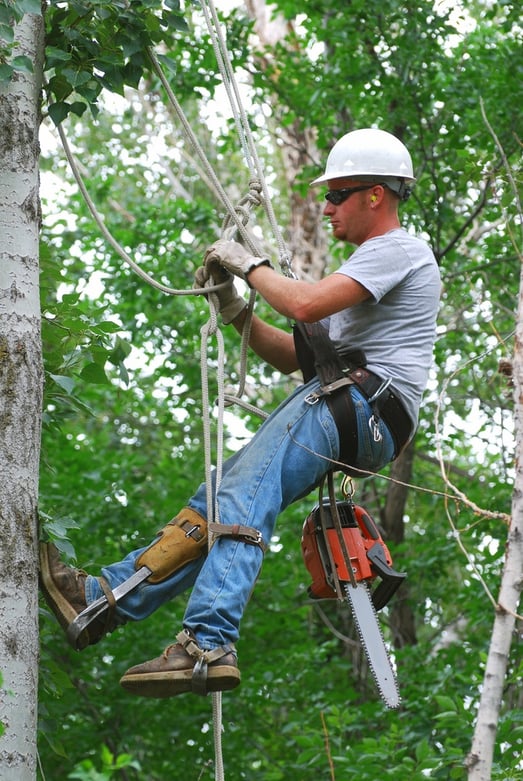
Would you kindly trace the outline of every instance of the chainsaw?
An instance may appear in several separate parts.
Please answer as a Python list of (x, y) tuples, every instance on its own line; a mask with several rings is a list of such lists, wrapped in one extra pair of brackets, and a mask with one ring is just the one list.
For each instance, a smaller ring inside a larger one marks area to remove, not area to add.
[[(399, 689), (377, 617), (377, 611), (386, 605), (406, 577), (406, 573), (397, 572), (392, 566), (392, 557), (372, 518), (361, 506), (355, 505), (349, 495), (342, 501), (335, 501), (330, 483), (330, 499), (324, 501), (320, 495), (320, 503), (313, 510), (304, 523), (302, 538), (302, 551), (305, 564), (312, 578), (312, 583), (308, 590), (311, 599), (338, 599), (349, 604), (364, 649), (379, 692), (388, 707), (397, 708), (400, 703)], [(371, 587), (379, 577), (381, 582), (371, 591)]]

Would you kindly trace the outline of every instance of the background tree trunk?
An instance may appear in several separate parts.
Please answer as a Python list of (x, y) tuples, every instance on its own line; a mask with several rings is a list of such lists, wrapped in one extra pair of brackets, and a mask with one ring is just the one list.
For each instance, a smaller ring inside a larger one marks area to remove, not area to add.
[(33, 73), (16, 72), (12, 81), (0, 94), (0, 454), (2, 477), (0, 483), (0, 569), (1, 573), (0, 630), (0, 671), (3, 679), (0, 700), (0, 723), (3, 731), (0, 754), (0, 776), (3, 781), (27, 781), (36, 778), (36, 740), (38, 663), (37, 508), (43, 371), (41, 355), (38, 248), (40, 218), (38, 169), (39, 157), (38, 129), (39, 125), (40, 77), (42, 68), (43, 28), (41, 15), (25, 15), (15, 29), (15, 55), (26, 55), (35, 65)]
[[(271, 104), (273, 115), (272, 120), (279, 140), (278, 149), (281, 156), (282, 166), (281, 172), (288, 186), (290, 204), (286, 240), (292, 259), (293, 271), (300, 279), (319, 280), (324, 275), (328, 254), (328, 243), (322, 220), (324, 202), (319, 199), (317, 188), (309, 188), (304, 195), (294, 185), (305, 167), (317, 158), (315, 131), (298, 120), (292, 122), (282, 121), (289, 109), (279, 101), (277, 88)], [(284, 46), (294, 23), (275, 13), (275, 7), (264, 0), (245, 0), (245, 5), (254, 22), (254, 28), (260, 42), (266, 49), (266, 54), (256, 56), (262, 70), (273, 67), (271, 48), (279, 44)], [(278, 68), (274, 68), (275, 74), (271, 79), (277, 84)]]
[(507, 540), (504, 566), (492, 633), (475, 729), (471, 749), (467, 759), (468, 781), (490, 781), (497, 730), (506, 679), (510, 650), (523, 583), (523, 274), (520, 278), (520, 290), (513, 364), (515, 441), (516, 455), (515, 478), (512, 502), (511, 521)]
[[(414, 442), (411, 442), (401, 455), (391, 466), (391, 481), (389, 485), (383, 516), (381, 520), (385, 533), (386, 540), (396, 545), (402, 543), (405, 537), (405, 530), (404, 515), (409, 491), (408, 486), (412, 479), (412, 469), (415, 451)], [(400, 591), (391, 602), (390, 613), (390, 625), (395, 648), (402, 648), (408, 645), (413, 645), (417, 643), (415, 617), (409, 598), (409, 586), (408, 581), (402, 584)], [(402, 563), (397, 567), (401, 569)]]

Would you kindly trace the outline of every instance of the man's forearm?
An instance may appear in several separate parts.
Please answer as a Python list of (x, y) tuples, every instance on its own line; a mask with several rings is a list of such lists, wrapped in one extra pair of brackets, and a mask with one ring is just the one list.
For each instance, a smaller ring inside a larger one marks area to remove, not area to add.
[[(253, 314), (249, 339), (249, 345), (259, 357), (279, 371), (285, 374), (289, 374), (299, 368), (297, 361), (292, 334), (276, 327), (266, 323), (257, 316)], [(233, 324), (238, 332), (242, 332), (247, 315), (246, 308), (233, 320)]]

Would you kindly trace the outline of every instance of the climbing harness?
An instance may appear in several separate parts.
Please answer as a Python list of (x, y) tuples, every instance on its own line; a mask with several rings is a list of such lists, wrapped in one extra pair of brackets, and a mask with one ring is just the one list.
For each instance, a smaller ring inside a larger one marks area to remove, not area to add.
[(294, 337), (297, 357), (305, 382), (315, 376), (319, 377), (321, 385), (318, 391), (311, 392), (305, 399), (308, 404), (315, 404), (325, 398), (338, 429), (340, 444), (339, 460), (344, 466), (342, 470), (349, 474), (357, 462), (358, 434), (353, 399), (348, 390), (351, 385), (358, 387), (365, 397), (372, 411), (368, 424), (374, 441), (379, 442), (382, 436), (378, 422), (382, 418), (390, 430), (395, 446), (394, 458), (397, 458), (411, 437), (413, 426), (400, 400), (390, 388), (390, 379), (384, 380), (366, 368), (366, 355), (361, 349), (338, 354), (326, 330), (321, 323), (309, 323), (295, 322)]

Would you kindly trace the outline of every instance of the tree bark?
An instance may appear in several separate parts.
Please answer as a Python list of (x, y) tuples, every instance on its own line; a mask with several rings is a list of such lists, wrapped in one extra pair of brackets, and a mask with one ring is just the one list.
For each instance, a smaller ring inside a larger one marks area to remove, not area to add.
[(515, 479), (512, 503), (512, 513), (505, 554), (505, 560), (490, 646), (486, 664), (477, 720), (470, 752), (467, 758), (468, 781), (490, 781), (497, 728), (502, 700), (511, 644), (523, 582), (523, 271), (520, 278), (520, 289), (513, 366), (514, 406), (516, 456)]
[[(408, 485), (412, 479), (412, 469), (414, 457), (414, 443), (411, 443), (391, 466), (391, 482), (389, 486), (383, 516), (381, 520), (387, 541), (396, 544), (403, 542), (405, 534), (404, 513), (409, 490)], [(411, 606), (408, 578), (403, 584), (391, 602), (389, 618), (392, 637), (395, 648), (415, 645), (417, 641), (415, 616)]]
[[(324, 275), (328, 257), (328, 237), (322, 223), (323, 206), (316, 188), (310, 188), (304, 196), (293, 186), (305, 166), (318, 157), (316, 152), (315, 133), (297, 120), (291, 123), (282, 121), (286, 113), (286, 108), (275, 101), (272, 105), (273, 119), (280, 142), (279, 146), (282, 162), (281, 170), (289, 189), (289, 222), (286, 239), (288, 248), (292, 258), (293, 271), (299, 278), (317, 281)], [(256, 55), (260, 68), (264, 71), (271, 63), (270, 49), (277, 44), (285, 45), (285, 40), (292, 28), (292, 22), (276, 14), (274, 6), (264, 0), (245, 0), (246, 9), (254, 21), (254, 28), (260, 42), (266, 48), (265, 53)], [(272, 78), (276, 81), (277, 75)]]
[(9, 85), (0, 88), (0, 461), (2, 478), (0, 482), (0, 671), (2, 677), (0, 703), (0, 777), (5, 781), (31, 781), (36, 778), (36, 745), (38, 666), (37, 509), (43, 372), (41, 353), (38, 248), (40, 215), (38, 166), (39, 156), (38, 132), (43, 43), (42, 16), (26, 14), (15, 28), (15, 55), (25, 55), (33, 62), (33, 74), (17, 72)]

